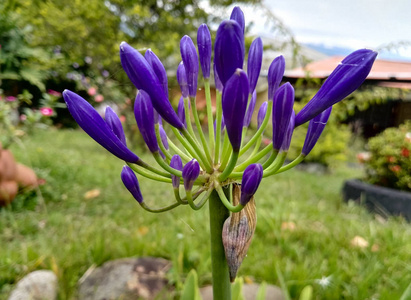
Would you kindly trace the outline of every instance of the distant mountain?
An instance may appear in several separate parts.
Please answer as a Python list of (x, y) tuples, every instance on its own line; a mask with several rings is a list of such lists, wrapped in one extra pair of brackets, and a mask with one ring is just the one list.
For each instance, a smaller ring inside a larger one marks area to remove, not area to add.
[[(342, 47), (332, 46), (327, 46), (323, 44), (320, 44), (306, 43), (305, 46), (315, 50), (328, 56), (345, 56), (356, 50), (356, 49)], [(379, 53), (378, 58), (381, 59), (392, 60), (401, 61), (405, 61), (410, 62), (411, 58), (402, 56), (394, 52), (393, 52), (384, 51)]]

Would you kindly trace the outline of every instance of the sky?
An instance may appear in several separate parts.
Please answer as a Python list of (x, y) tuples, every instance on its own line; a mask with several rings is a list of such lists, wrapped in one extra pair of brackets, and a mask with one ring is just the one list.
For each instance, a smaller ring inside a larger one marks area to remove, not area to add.
[[(354, 49), (365, 48), (375, 49), (387, 44), (408, 41), (408, 46), (399, 48), (397, 53), (411, 60), (411, 0), (285, 0), (264, 0), (265, 6), (292, 31), (299, 43), (324, 44), (325, 46), (342, 47)], [(240, 5), (244, 12), (246, 20), (253, 20), (255, 25), (252, 30), (253, 34), (268, 35), (266, 23), (257, 9)]]

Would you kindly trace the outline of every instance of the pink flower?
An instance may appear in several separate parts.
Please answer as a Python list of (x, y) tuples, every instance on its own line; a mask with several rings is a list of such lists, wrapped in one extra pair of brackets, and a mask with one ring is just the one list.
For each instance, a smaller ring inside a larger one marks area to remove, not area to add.
[(371, 153), (369, 152), (361, 152), (357, 154), (357, 158), (360, 163), (363, 163), (369, 161), (371, 158)]
[(48, 94), (53, 96), (60, 97), (61, 95), (61, 93), (57, 91), (49, 89), (47, 92)]
[(17, 100), (17, 98), (13, 96), (7, 96), (6, 99), (6, 101), (13, 102)]
[(94, 87), (90, 87), (87, 92), (89, 92), (87, 93), (91, 96), (93, 96), (97, 93), (97, 89)]
[(122, 123), (124, 123), (126, 121), (126, 117), (123, 115), (122, 114), (119, 118)]
[(27, 117), (25, 114), (21, 114), (20, 116), (20, 120), (23, 121), (24, 121), (28, 118)]
[(43, 116), (52, 116), (53, 114), (53, 109), (49, 107), (42, 107), (44, 108), (40, 108), (40, 111)]
[(102, 102), (104, 100), (104, 96), (100, 94), (99, 94), (95, 96), (95, 101), (98, 102)]

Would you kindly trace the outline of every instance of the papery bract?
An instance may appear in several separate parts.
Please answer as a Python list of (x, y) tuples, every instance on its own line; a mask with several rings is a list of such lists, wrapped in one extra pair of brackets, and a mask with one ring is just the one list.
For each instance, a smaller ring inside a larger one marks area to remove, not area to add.
[(120, 43), (120, 55), (121, 63), (127, 75), (137, 89), (145, 90), (150, 96), (154, 107), (159, 114), (170, 124), (178, 129), (182, 129), (183, 125), (174, 110), (167, 98), (162, 84), (146, 59), (136, 50), (125, 42)]
[(250, 124), (253, 113), (255, 108), (257, 96), (255, 89), (253, 92), (249, 103), (248, 106), (244, 120), (244, 124), (243, 125), (244, 127), (248, 127)]
[(114, 155), (123, 160), (134, 163), (140, 160), (139, 157), (129, 150), (121, 141), (94, 108), (84, 99), (78, 95), (66, 89), (62, 94), (67, 105), (67, 107), (74, 119), (84, 131), (98, 143)]
[(287, 82), (278, 89), (274, 97), (273, 104), (272, 112), (273, 142), (273, 147), (275, 150), (279, 150), (283, 142), (285, 135), (287, 131), (293, 109), (294, 99), (294, 90), (290, 83)]
[(183, 97), (186, 98), (189, 96), (189, 92), (187, 79), (187, 75), (185, 67), (183, 62), (180, 62), (177, 69), (177, 80), (179, 84), (182, 94)]
[(244, 206), (248, 203), (253, 196), (257, 190), (262, 179), (263, 175), (263, 168), (261, 164), (250, 164), (244, 171), (242, 179), (240, 204)]
[(347, 56), (336, 68), (330, 75), (319, 90), (301, 111), (297, 114), (295, 126), (298, 126), (315, 117), (329, 107), (340, 101), (349, 95), (358, 88), (364, 81), (368, 75), (377, 56), (377, 52), (366, 49), (362, 49), (354, 52)]
[(197, 51), (193, 42), (189, 36), (185, 35), (180, 42), (180, 50), (182, 58), (186, 71), (187, 81), (189, 92), (190, 97), (195, 97), (197, 92), (197, 85), (199, 69)]
[(152, 105), (150, 97), (148, 93), (143, 90), (139, 90), (136, 97), (134, 107), (134, 112), (136, 121), (140, 132), (144, 140), (148, 147), (151, 152), (156, 152), (159, 150), (157, 140), (155, 133), (154, 114)]
[(142, 203), (143, 201), (143, 197), (140, 189), (138, 180), (135, 174), (131, 168), (127, 166), (124, 166), (121, 173), (121, 178), (124, 185), (129, 191), (135, 199), (137, 202)]
[(205, 78), (209, 78), (210, 76), (211, 54), (212, 50), (212, 46), (211, 35), (209, 30), (206, 24), (201, 24), (198, 30), (197, 37), (197, 43), (200, 61), (200, 63), (204, 79)]
[(308, 155), (316, 144), (324, 129), (328, 120), (332, 110), (332, 106), (331, 106), (320, 114), (310, 120), (302, 152), (303, 155)]
[(285, 72), (285, 61), (284, 56), (280, 55), (273, 60), (269, 68), (267, 77), (268, 83), (268, 101), (272, 101), (274, 97), (276, 90), (278, 89)]
[[(170, 167), (171, 167), (179, 171), (182, 171), (183, 169), (183, 164), (181, 159), (179, 155), (178, 156), (177, 154), (173, 156), (170, 161)], [(171, 174), (173, 188), (179, 188), (180, 183), (180, 179), (178, 176)]]
[(160, 82), (167, 97), (168, 97), (168, 80), (166, 71), (164, 67), (164, 66), (160, 60), (151, 49), (148, 49), (145, 53), (145, 58), (157, 76)]
[(217, 31), (214, 50), (214, 62), (216, 66), (216, 70), (219, 78), (224, 87), (226, 83), (236, 70), (238, 68), (242, 69), (244, 60), (244, 42), (242, 30), (236, 21), (228, 20), (224, 20), (220, 25)]
[(246, 110), (249, 91), (249, 86), (246, 73), (242, 69), (237, 69), (236, 71), (227, 82), (223, 90), (222, 99), (222, 107), (224, 119), (228, 136), (234, 152), (238, 152), (241, 146), (242, 130)]
[(255, 90), (260, 73), (261, 69), (263, 54), (263, 45), (262, 41), (260, 37), (257, 37), (252, 43), (249, 50), (247, 66), (247, 71), (250, 87), (250, 93), (251, 93)]
[(120, 139), (123, 144), (126, 145), (126, 138), (124, 132), (123, 127), (119, 118), (116, 113), (112, 110), (110, 106), (107, 106), (105, 112), (105, 120), (107, 124), (112, 130), (116, 136)]
[(182, 172), (182, 176), (184, 181), (184, 186), (186, 190), (191, 190), (193, 186), (195, 181), (198, 177), (200, 173), (200, 167), (198, 162), (195, 158), (187, 163), (186, 164), (183, 168)]

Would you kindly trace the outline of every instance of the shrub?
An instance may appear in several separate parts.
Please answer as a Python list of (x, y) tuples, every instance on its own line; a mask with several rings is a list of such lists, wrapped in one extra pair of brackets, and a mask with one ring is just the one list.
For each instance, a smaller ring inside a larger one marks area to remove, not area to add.
[(366, 170), (367, 181), (373, 184), (379, 185), (402, 190), (411, 191), (411, 121), (408, 121), (397, 128), (388, 128), (380, 134), (375, 137), (370, 139), (368, 145), (370, 155), (365, 157), (363, 160)]

